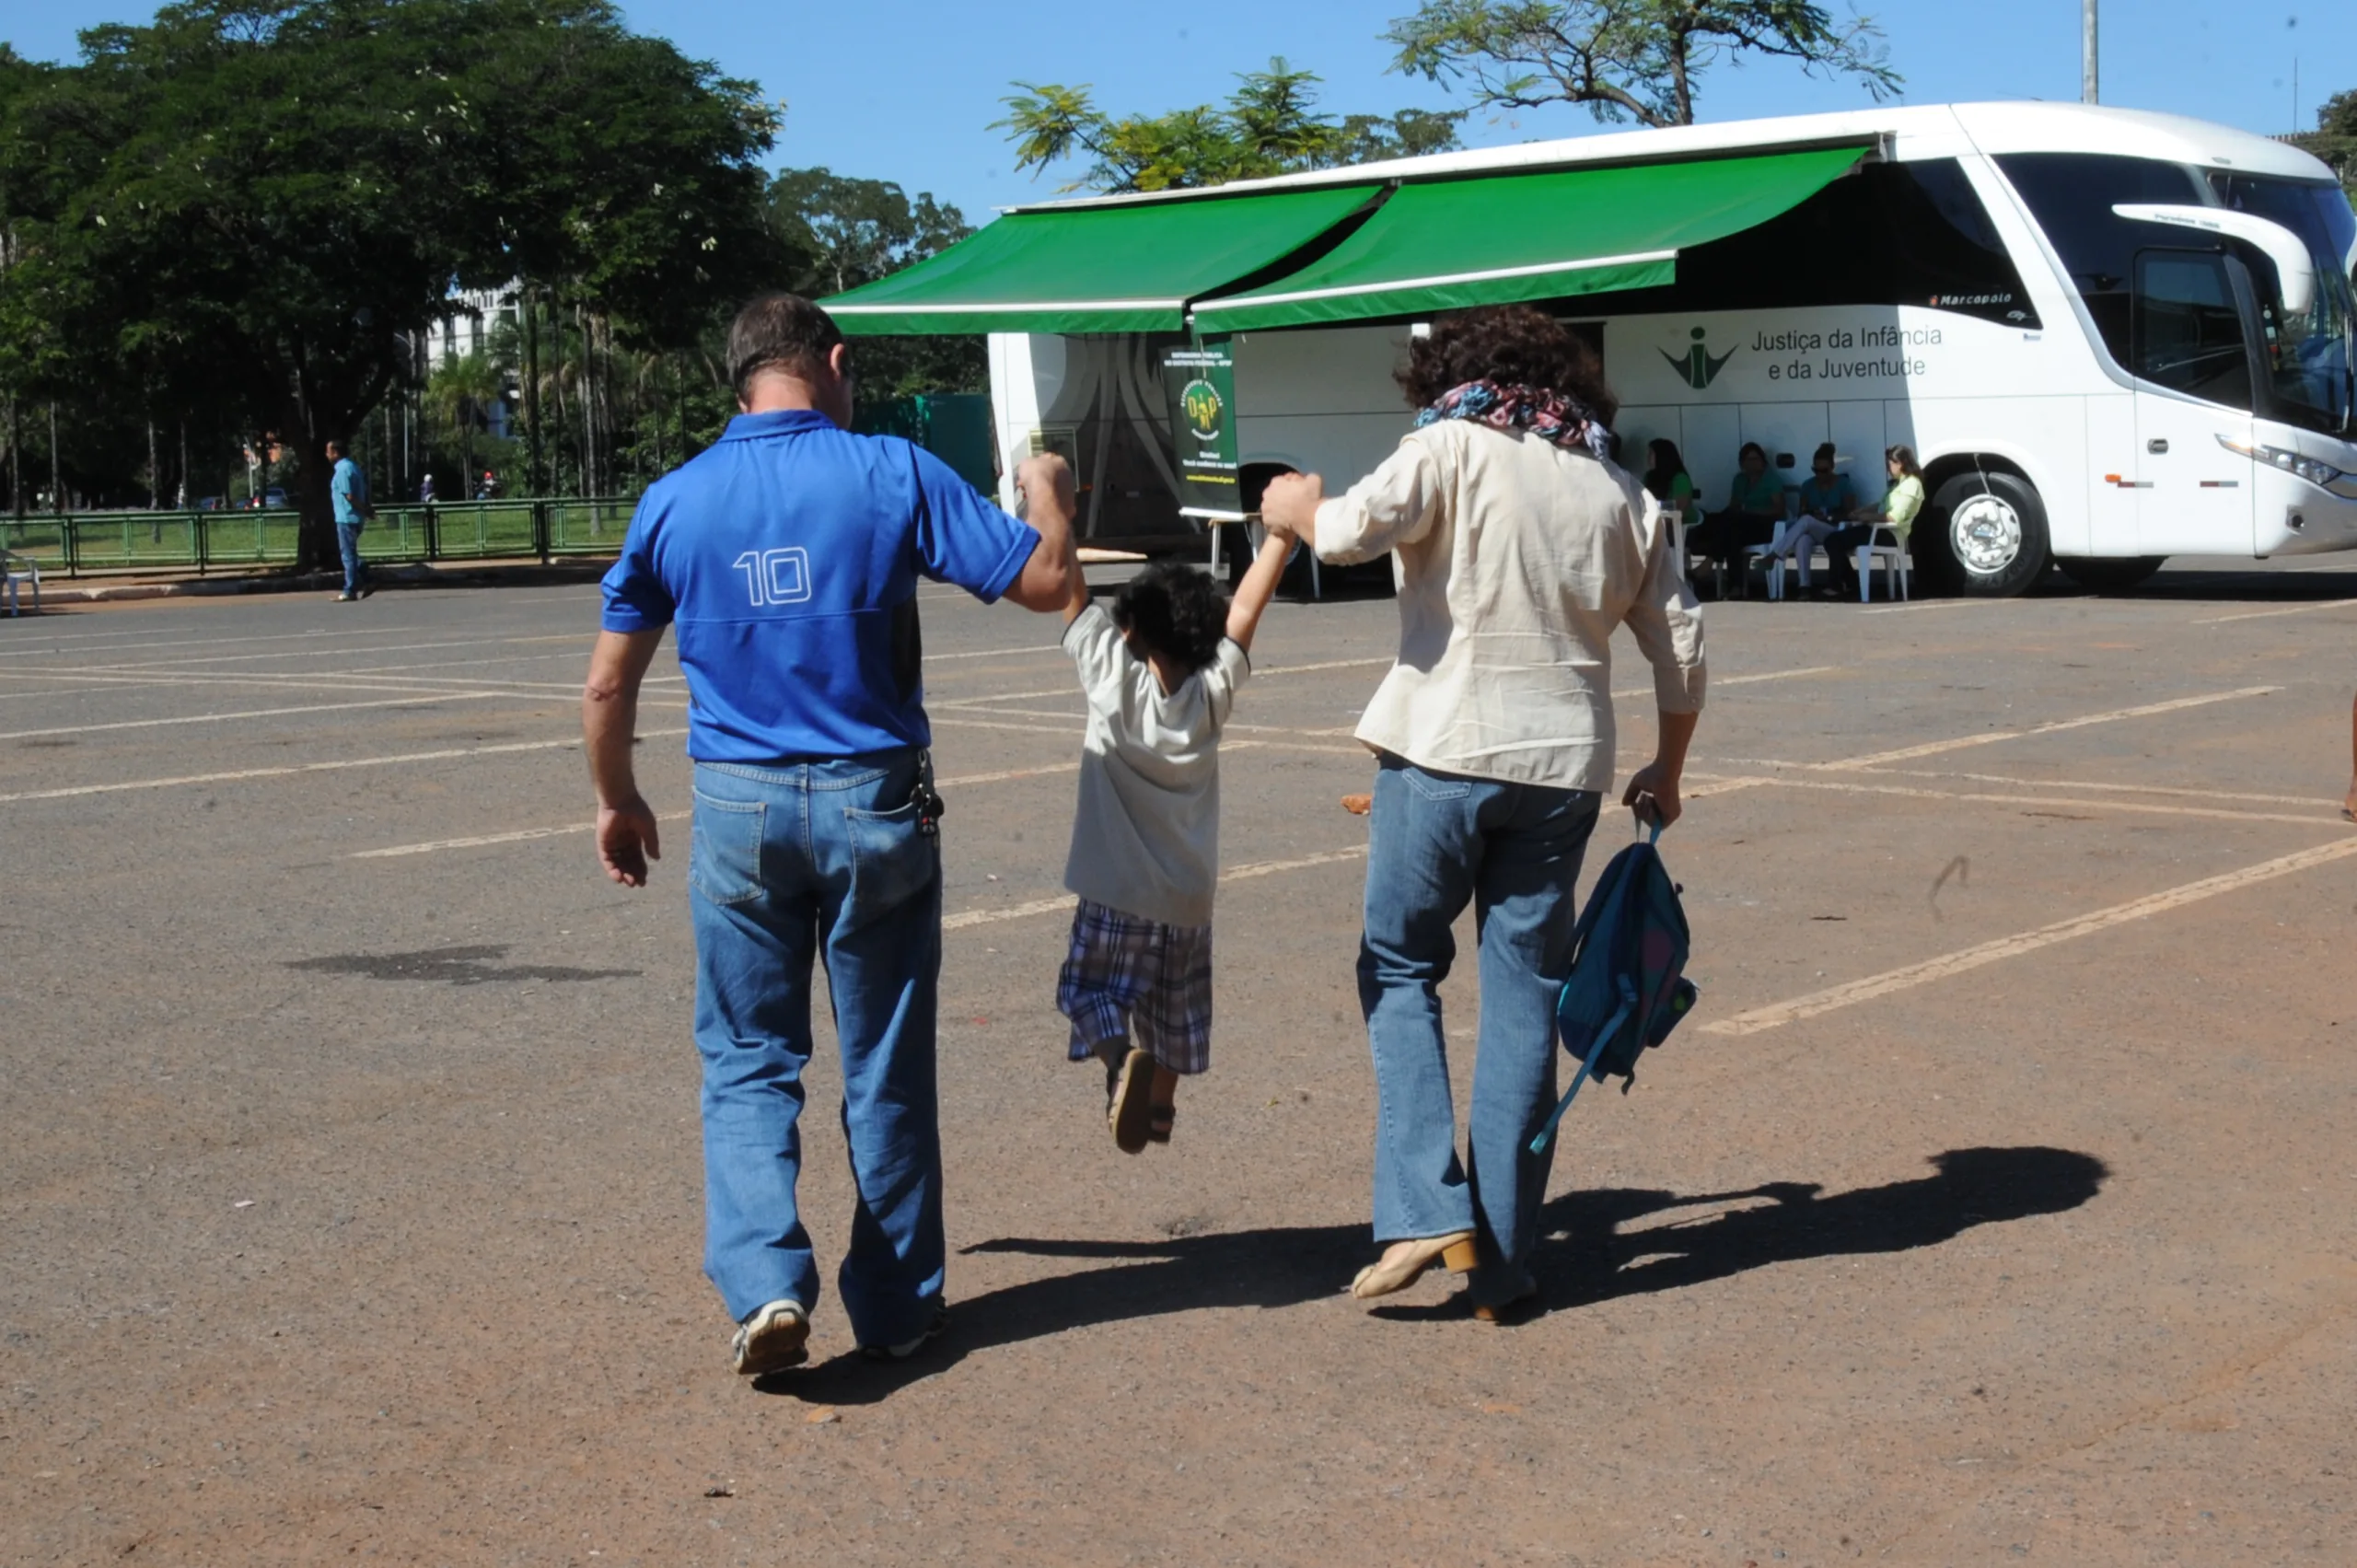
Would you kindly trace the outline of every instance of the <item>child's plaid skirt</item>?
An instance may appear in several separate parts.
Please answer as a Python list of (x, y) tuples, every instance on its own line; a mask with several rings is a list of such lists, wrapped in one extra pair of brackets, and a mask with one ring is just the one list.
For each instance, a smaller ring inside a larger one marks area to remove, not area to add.
[(1069, 955), (1059, 976), (1058, 1007), (1072, 1022), (1070, 1058), (1086, 1061), (1104, 1042), (1126, 1040), (1177, 1074), (1197, 1074), (1208, 1068), (1212, 1006), (1212, 927), (1167, 925), (1083, 899), (1074, 913)]

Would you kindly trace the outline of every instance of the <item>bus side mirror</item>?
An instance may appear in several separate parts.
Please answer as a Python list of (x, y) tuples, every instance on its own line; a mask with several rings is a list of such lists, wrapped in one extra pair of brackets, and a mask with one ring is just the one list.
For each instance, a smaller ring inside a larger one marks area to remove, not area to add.
[(2260, 250), (2276, 267), (2282, 308), (2287, 318), (2305, 317), (2315, 305), (2316, 284), (2314, 261), (2305, 242), (2293, 231), (2262, 216), (2224, 209), (2196, 205), (2123, 203), (2113, 206), (2113, 215), (2128, 220), (2165, 225), (2243, 240)]

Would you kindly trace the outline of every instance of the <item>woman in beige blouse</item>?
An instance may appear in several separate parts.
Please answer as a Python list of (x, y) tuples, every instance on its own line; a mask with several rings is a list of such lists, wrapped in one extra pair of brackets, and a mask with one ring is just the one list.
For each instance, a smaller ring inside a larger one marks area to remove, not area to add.
[[(1614, 401), (1594, 353), (1549, 316), (1525, 306), (1468, 311), (1414, 341), (1399, 380), (1418, 416), (1393, 456), (1341, 496), (1326, 499), (1318, 475), (1281, 477), (1265, 493), (1263, 515), (1338, 563), (1395, 552), (1400, 622), (1399, 652), (1356, 731), (1377, 757), (1358, 983), (1376, 1073), (1374, 1237), (1387, 1250), (1353, 1282), (1354, 1295), (1373, 1298), (1406, 1288), (1435, 1262), (1467, 1274), (1474, 1315), (1491, 1321), (1527, 1312), (1538, 1293), (1529, 1269), (1550, 1157), (1527, 1149), (1556, 1098), (1553, 1005), (1568, 970), (1576, 874), (1615, 765), (1608, 637), (1625, 623), (1653, 668), (1659, 717), (1658, 749), (1621, 796), (1644, 819), (1675, 820), (1683, 761), (1704, 696), (1703, 633), (1697, 605), (1669, 549), (1666, 516), (1633, 478), (1608, 461)], [(1479, 921), (1480, 1012), (1467, 1141), (1460, 1160), (1437, 991), (1456, 957), (1451, 924), (1470, 902)]]

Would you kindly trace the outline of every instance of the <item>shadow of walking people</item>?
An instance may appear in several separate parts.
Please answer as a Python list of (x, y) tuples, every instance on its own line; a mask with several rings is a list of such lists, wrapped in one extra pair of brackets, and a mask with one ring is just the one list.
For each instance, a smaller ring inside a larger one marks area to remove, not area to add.
[[(2068, 1211), (2092, 1200), (2109, 1172), (2100, 1158), (2062, 1148), (1972, 1147), (1933, 1156), (1933, 1176), (1826, 1196), (1819, 1183), (1773, 1182), (1739, 1191), (1683, 1195), (1655, 1190), (1610, 1189), (1568, 1192), (1550, 1202), (1535, 1269), (1551, 1310), (1573, 1309), (1628, 1295), (1684, 1288), (1774, 1263), (1828, 1256), (1901, 1251), (1945, 1243), (1969, 1227)], [(807, 1370), (766, 1378), (758, 1388), (818, 1402), (871, 1404), (979, 1351), (1089, 1326), (1204, 1308), (1293, 1307), (1339, 1293), (1370, 1248), (1367, 1226), (1358, 1224), (1175, 1236), (1161, 1241), (1098, 1241), (1004, 1237), (964, 1249), (1098, 1260), (1111, 1265), (1030, 1280), (953, 1304), (954, 1327), (946, 1338), (907, 1363), (876, 1364), (849, 1353)], [(1622, 1234), (1629, 1223), (1670, 1211), (1733, 1203), (1749, 1205)], [(1407, 1320), (1458, 1315), (1466, 1309), (1454, 1299), (1441, 1305), (1376, 1308), (1376, 1315)]]
[[(1955, 1149), (1931, 1157), (1934, 1175), (1826, 1196), (1816, 1183), (1772, 1182), (1745, 1191), (1682, 1196), (1658, 1190), (1608, 1189), (1569, 1192), (1548, 1203), (1535, 1272), (1550, 1309), (1575, 1308), (1630, 1295), (1685, 1288), (1771, 1264), (1828, 1256), (1897, 1252), (1942, 1244), (1976, 1225), (2008, 1222), (2078, 1207), (2095, 1197), (2109, 1170), (2101, 1160), (2084, 1153), (2040, 1146)], [(1671, 1221), (1630, 1232), (1631, 1223), (1670, 1211), (1737, 1203), (1701, 1219)]]

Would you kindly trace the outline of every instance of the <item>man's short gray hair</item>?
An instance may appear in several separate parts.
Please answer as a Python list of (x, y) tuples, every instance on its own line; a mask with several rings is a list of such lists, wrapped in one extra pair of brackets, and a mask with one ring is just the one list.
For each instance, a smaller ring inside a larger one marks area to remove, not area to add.
[(824, 310), (800, 296), (780, 291), (759, 296), (741, 308), (731, 326), (726, 345), (726, 361), (732, 384), (740, 401), (747, 398), (752, 377), (762, 369), (776, 368), (807, 380), (815, 379), (834, 347), (843, 341), (842, 332)]

